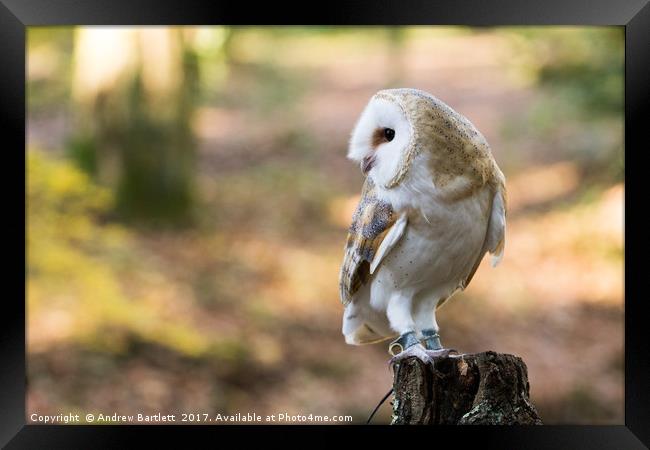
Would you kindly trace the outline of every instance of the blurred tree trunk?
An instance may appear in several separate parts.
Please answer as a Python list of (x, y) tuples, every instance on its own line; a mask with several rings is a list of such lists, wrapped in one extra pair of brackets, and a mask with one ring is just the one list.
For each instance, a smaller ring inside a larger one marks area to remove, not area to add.
[(451, 356), (436, 359), (434, 368), (425, 364), (415, 357), (407, 359), (395, 366), (394, 381), (393, 424), (421, 424), (434, 425), (438, 424), (523, 425), (541, 425), (542, 422), (529, 398), (529, 386), (526, 366), (522, 359), (516, 356), (488, 351), (482, 353)]
[(192, 205), (195, 146), (191, 125), (198, 83), (198, 70), (196, 57), (186, 43), (181, 29), (168, 27), (128, 28), (84, 27), (76, 31), (74, 52), (73, 95), (77, 108), (77, 133), (71, 147), (73, 157), (87, 170), (115, 190), (118, 213), (128, 219), (144, 219), (154, 223), (175, 222), (186, 219)]
[(392, 26), (387, 29), (387, 53), (388, 77), (387, 82), (390, 87), (401, 87), (402, 81), (404, 77), (403, 71), (405, 66), (405, 60), (404, 56), (406, 49), (406, 29), (402, 26)]

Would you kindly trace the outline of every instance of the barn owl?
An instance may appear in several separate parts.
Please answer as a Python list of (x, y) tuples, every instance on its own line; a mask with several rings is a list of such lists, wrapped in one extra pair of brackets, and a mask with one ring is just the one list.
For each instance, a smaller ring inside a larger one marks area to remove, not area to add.
[(339, 281), (341, 301), (345, 307), (342, 330), (347, 344), (358, 345), (393, 339), (388, 348), (393, 363), (410, 355), (427, 362), (453, 351), (442, 347), (435, 315), (437, 309), (456, 292), (467, 287), (487, 251), (492, 255), (492, 265), (496, 266), (503, 256), (506, 224), (506, 197), (505, 178), (495, 161), (484, 137), (469, 120), (432, 95), (416, 89), (391, 89), (380, 91), (371, 98), (358, 120), (350, 138), (348, 158), (358, 163), (365, 177), (361, 198), (349, 229)]

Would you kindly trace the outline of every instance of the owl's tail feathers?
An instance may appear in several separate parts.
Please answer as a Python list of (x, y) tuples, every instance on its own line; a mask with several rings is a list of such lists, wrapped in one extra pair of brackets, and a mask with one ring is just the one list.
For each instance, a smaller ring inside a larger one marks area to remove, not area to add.
[[(365, 305), (367, 298), (358, 298), (346, 306), (343, 316), (342, 327), (342, 333), (345, 337), (346, 343), (352, 345), (359, 345), (370, 344), (379, 342), (395, 337), (390, 331), (387, 334), (388, 324), (385, 315), (376, 314), (369, 310)], [(368, 293), (362, 292), (363, 296)], [(386, 321), (385, 325), (382, 321)]]
[(344, 334), (346, 343), (350, 345), (360, 345), (371, 344), (381, 342), (389, 339), (395, 336), (383, 336), (374, 331), (374, 330), (365, 323), (363, 324), (350, 333)]

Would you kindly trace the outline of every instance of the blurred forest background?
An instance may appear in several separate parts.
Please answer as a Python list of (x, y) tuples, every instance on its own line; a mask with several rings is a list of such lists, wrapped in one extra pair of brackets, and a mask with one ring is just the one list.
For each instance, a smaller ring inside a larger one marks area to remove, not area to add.
[[(438, 317), (444, 344), (464, 352), (492, 350), (520, 355), (528, 365), (532, 399), (546, 424), (623, 424), (623, 411), (623, 28), (310, 27), (28, 28), (27, 275), (28, 413), (231, 413), (350, 414), (361, 424), (391, 384), (386, 345), (347, 347), (340, 332), (342, 310), (337, 285), (345, 235), (363, 180), (357, 165), (345, 159), (348, 136), (365, 103), (379, 88), (415, 87), (432, 93), (469, 118), (486, 137), (508, 181), (510, 204), (505, 259), (495, 270), (485, 260), (469, 288), (440, 310)], [(374, 422), (389, 423), (391, 409), (386, 403)]]

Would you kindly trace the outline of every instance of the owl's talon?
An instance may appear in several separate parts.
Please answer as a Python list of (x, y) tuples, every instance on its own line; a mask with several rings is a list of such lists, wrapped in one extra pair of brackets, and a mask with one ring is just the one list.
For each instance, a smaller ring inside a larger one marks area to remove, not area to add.
[[(431, 350), (427, 349), (425, 350), (426, 352), (432, 360), (444, 358), (452, 356), (459, 355), (458, 351), (454, 349), (450, 349), (440, 348), (442, 349)], [(452, 355), (453, 352), (456, 355)]]
[(411, 357), (415, 357), (426, 364), (433, 364), (433, 360), (428, 354), (426, 349), (418, 342), (400, 353), (392, 357), (389, 362), (389, 366), (392, 368), (395, 364), (399, 364), (403, 360)]
[(396, 339), (389, 344), (388, 351), (393, 357), (388, 361), (388, 366), (390, 371), (392, 371), (396, 360), (395, 358), (399, 355), (403, 353), (415, 345), (419, 345), (419, 342), (416, 336), (415, 332), (411, 331), (402, 334)]

